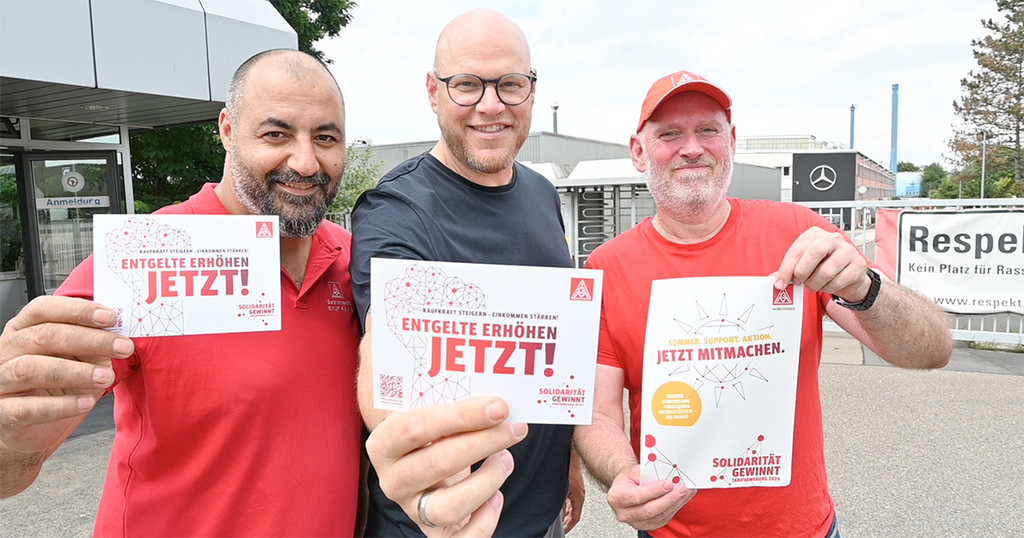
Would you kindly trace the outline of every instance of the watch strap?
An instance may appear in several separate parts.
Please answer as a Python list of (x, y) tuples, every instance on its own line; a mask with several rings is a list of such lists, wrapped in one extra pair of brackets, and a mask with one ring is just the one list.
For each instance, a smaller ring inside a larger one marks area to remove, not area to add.
[(881, 278), (876, 271), (869, 269), (867, 272), (871, 281), (868, 293), (862, 301), (855, 303), (849, 303), (836, 295), (832, 294), (833, 301), (846, 308), (856, 311), (861, 311), (868, 310), (874, 303), (878, 295), (881, 285)]

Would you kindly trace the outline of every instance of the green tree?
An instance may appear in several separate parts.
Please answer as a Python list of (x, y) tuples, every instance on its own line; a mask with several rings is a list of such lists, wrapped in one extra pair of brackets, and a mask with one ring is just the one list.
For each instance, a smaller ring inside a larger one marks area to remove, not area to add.
[(921, 195), (925, 197), (932, 197), (932, 192), (940, 187), (946, 179), (948, 175), (946, 171), (937, 163), (931, 163), (922, 170), (921, 191)]
[[(223, 171), (224, 151), (220, 141), (216, 121), (149, 130), (138, 130), (130, 132), (129, 141), (131, 151), (136, 213), (148, 213), (160, 207), (185, 200), (206, 182), (219, 180)], [(357, 4), (349, 0), (270, 0), (272, 4), (297, 33), (299, 49), (324, 60), (323, 53), (314, 47), (314, 43), (322, 38), (336, 36), (351, 20), (351, 11)]]
[(1008, 191), (1016, 193), (1024, 193), (1024, 177), (1022, 173), (1022, 161), (1024, 157), (1021, 136), (1024, 125), (1024, 0), (995, 0), (1002, 19), (981, 21), (983, 28), (990, 33), (984, 37), (972, 41), (974, 56), (978, 64), (977, 71), (973, 70), (960, 82), (964, 95), (952, 105), (960, 122), (949, 144), (959, 167), (966, 172), (975, 163), (980, 163), (984, 143), (987, 168), (993, 164), (989, 157), (1009, 158), (1012, 163), (1013, 186)]
[(154, 130), (132, 132), (130, 138), (135, 197), (135, 209), (137, 213), (147, 213), (169, 204), (184, 201), (204, 183), (219, 180), (222, 174), (225, 153), (221, 144), (216, 122), (195, 124)]
[[(986, 165), (984, 187), (986, 198), (1001, 198), (1024, 195), (1019, 189), (1019, 185), (1013, 178), (1013, 163), (1010, 148), (997, 148), (990, 157), (986, 159)], [(950, 174), (933, 195), (936, 198), (975, 198), (980, 197), (982, 182), (982, 176), (981, 161), (967, 165), (964, 169)]]
[(911, 162), (900, 161), (897, 166), (897, 172), (916, 172), (921, 170), (918, 166)]
[(346, 167), (337, 197), (332, 205), (330, 212), (345, 215), (349, 213), (362, 192), (376, 185), (381, 176), (384, 162), (374, 156), (368, 147), (360, 145), (351, 145), (348, 149)]
[(357, 4), (349, 0), (269, 0), (274, 7), (297, 33), (299, 50), (309, 53), (330, 64), (331, 60), (325, 59), (322, 52), (314, 48), (314, 43), (326, 37), (334, 37), (339, 35), (340, 31), (351, 22), (351, 11)]

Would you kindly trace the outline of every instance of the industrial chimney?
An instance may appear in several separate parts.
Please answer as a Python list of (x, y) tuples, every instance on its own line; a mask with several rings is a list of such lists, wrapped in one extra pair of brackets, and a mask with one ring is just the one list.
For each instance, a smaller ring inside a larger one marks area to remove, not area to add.
[(895, 174), (897, 171), (898, 164), (897, 157), (897, 131), (898, 109), (898, 84), (892, 84), (892, 115), (891, 138), (891, 151), (890, 170)]
[(849, 148), (852, 149), (854, 148), (854, 135), (855, 105), (851, 104), (850, 109), (850, 135)]

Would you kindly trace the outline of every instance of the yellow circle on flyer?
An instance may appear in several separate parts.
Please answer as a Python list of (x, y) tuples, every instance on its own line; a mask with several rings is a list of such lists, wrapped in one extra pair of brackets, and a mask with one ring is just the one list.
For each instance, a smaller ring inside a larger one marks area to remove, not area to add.
[(702, 406), (701, 398), (695, 389), (689, 384), (678, 381), (671, 381), (660, 386), (654, 393), (651, 404), (652, 414), (658, 423), (665, 426), (692, 426), (698, 421), (701, 414)]

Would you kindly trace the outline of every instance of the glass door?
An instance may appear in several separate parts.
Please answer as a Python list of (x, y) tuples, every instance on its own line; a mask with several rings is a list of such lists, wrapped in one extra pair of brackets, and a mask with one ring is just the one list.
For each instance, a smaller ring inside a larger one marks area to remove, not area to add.
[(15, 154), (2, 151), (0, 155), (0, 278), (24, 278), (24, 266), (22, 258), (22, 247), (21, 226), (19, 216), (18, 191)]
[(42, 293), (52, 294), (74, 268), (92, 252), (92, 216), (96, 214), (123, 213), (124, 209), (118, 181), (118, 166), (116, 152), (55, 153), (25, 153), (30, 189), (29, 197), (33, 203), (34, 222), (30, 223), (36, 230), (35, 260), (38, 264)]
[(0, 325), (5, 324), (27, 301), (27, 292), (21, 218), (22, 213), (19, 202), (19, 155), (9, 150), (5, 149), (0, 152)]

